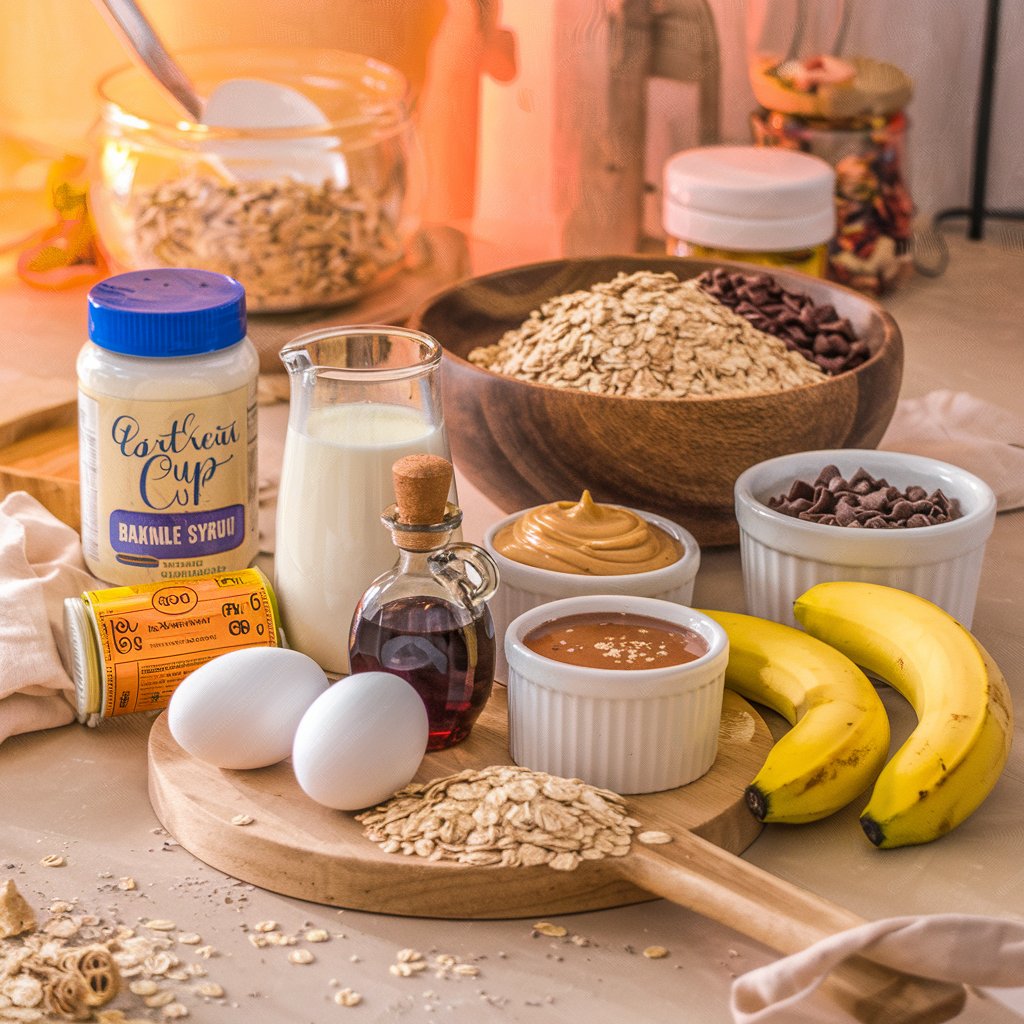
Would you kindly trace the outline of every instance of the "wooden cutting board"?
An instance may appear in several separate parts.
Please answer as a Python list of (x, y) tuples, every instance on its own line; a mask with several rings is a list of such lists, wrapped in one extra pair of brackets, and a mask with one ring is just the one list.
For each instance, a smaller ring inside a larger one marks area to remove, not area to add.
[[(354, 815), (321, 807), (300, 791), (289, 762), (253, 771), (221, 770), (193, 758), (173, 740), (163, 715), (154, 723), (149, 740), (149, 784), (151, 801), (162, 823), (188, 851), (228, 874), (276, 892), (331, 905), (392, 914), (454, 918), (508, 918), (597, 909), (652, 899), (652, 895), (623, 879), (610, 859), (584, 862), (573, 873), (533, 868), (492, 868), (467, 871), (465, 866), (386, 854), (365, 838)], [(738, 854), (751, 843), (762, 828), (742, 803), (743, 789), (761, 766), (772, 742), (767, 726), (748, 703), (727, 691), (716, 762), (706, 776), (678, 790), (629, 798), (630, 812), (648, 828), (671, 832), (693, 831), (722, 848)], [(421, 781), (474, 767), (508, 763), (506, 688), (498, 684), (468, 739), (452, 749), (427, 755), (416, 778)], [(250, 814), (256, 821), (243, 828), (229, 824), (235, 814)]]
[[(575, 871), (563, 872), (546, 867), (480, 867), (386, 854), (364, 837), (354, 815), (317, 806), (299, 789), (288, 762), (254, 771), (220, 770), (190, 757), (171, 737), (164, 714), (154, 723), (149, 740), (149, 793), (158, 818), (179, 843), (202, 860), (238, 878), (282, 894), (338, 906), (400, 915), (451, 918), (531, 917), (611, 907), (664, 896), (785, 953), (796, 952), (831, 934), (864, 923), (858, 916), (736, 857), (761, 830), (742, 802), (743, 789), (762, 763), (773, 741), (763, 721), (745, 700), (726, 690), (715, 765), (702, 779), (673, 791), (629, 797), (627, 807), (646, 829), (662, 830), (674, 837), (668, 845), (644, 846), (636, 841), (627, 856), (581, 863)], [(855, 1018), (867, 1024), (936, 1024), (958, 1015), (966, 1000), (963, 987), (909, 976), (857, 957), (832, 973), (824, 988)], [(454, 749), (427, 755), (416, 778), (421, 781), (473, 767), (508, 763), (506, 688), (498, 685), (468, 740)], [(236, 814), (249, 814), (254, 820), (244, 827), (230, 824)]]
[(76, 529), (80, 527), (80, 509), (76, 401), (72, 400), (0, 422), (0, 496), (19, 490), (28, 492), (59, 519)]

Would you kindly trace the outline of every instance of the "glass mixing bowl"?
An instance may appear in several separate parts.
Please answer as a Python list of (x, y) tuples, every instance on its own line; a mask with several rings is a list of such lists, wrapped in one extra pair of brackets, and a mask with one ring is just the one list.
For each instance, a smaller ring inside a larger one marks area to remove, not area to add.
[(244, 283), (250, 311), (287, 311), (349, 303), (402, 264), (408, 243), (417, 229), (420, 186), (419, 156), (407, 106), (407, 81), (397, 69), (374, 59), (341, 51), (298, 49), (210, 50), (181, 55), (181, 64), (202, 97), (229, 78), (251, 78), (278, 83), (300, 92), (326, 115), (322, 124), (281, 129), (229, 129), (188, 121), (144, 71), (133, 66), (112, 72), (99, 83), (102, 112), (91, 136), (91, 205), (100, 241), (116, 270), (190, 266), (229, 274)]

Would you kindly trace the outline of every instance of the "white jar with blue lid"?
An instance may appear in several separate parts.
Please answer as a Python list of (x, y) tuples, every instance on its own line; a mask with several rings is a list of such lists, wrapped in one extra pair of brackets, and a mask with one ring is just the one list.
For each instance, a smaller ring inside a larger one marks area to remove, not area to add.
[(251, 564), (258, 551), (257, 402), (258, 354), (246, 334), (245, 290), (235, 279), (215, 273), (190, 269), (153, 269), (120, 274), (93, 286), (88, 297), (89, 339), (77, 358), (82, 535), (85, 564), (100, 580), (117, 584), (135, 584), (239, 569)]

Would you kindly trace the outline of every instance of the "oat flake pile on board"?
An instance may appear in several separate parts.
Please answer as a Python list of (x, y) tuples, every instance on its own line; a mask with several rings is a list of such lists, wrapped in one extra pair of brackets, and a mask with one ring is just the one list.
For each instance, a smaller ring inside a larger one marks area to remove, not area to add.
[(479, 770), (470, 769), (425, 783), (413, 783), (398, 792), (385, 804), (356, 816), (365, 827), (365, 834), (386, 852), (416, 856), (432, 861), (454, 861), (476, 865), (527, 866), (547, 865), (557, 870), (574, 870), (582, 860), (594, 860), (609, 856), (623, 856), (629, 852), (632, 832), (640, 823), (627, 815), (621, 795), (583, 783), (515, 766), (493, 766)]
[(621, 272), (614, 280), (548, 300), (519, 327), (505, 333), (496, 345), (472, 350), (468, 359), (477, 365), (508, 376), (562, 388), (639, 398), (675, 398), (761, 394), (774, 392), (824, 380), (824, 373), (800, 354), (789, 350), (781, 339), (763, 332), (703, 291), (694, 280), (680, 282), (674, 274), (642, 271), (628, 275)]

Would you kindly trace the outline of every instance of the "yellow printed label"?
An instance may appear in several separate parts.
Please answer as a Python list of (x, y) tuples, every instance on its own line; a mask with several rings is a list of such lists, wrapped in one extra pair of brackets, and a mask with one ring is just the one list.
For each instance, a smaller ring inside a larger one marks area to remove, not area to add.
[(254, 383), (217, 395), (175, 401), (115, 399), (79, 388), (79, 429), (81, 461), (83, 551), (88, 565), (96, 576), (109, 582), (137, 583), (214, 573), (248, 566), (257, 550), (256, 395)]
[(279, 646), (273, 604), (264, 576), (254, 568), (203, 577), (88, 592), (85, 597), (94, 620), (102, 660), (103, 696), (100, 714), (107, 717), (165, 708), (180, 681), (196, 668), (219, 655), (235, 649), (257, 646)]

